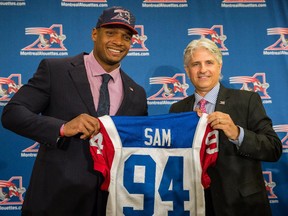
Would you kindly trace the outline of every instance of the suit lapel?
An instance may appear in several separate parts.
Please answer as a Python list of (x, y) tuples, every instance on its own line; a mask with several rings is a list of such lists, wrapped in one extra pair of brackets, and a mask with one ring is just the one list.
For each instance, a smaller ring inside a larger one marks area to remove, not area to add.
[(117, 115), (123, 115), (125, 114), (126, 106), (129, 102), (131, 97), (133, 97), (134, 91), (134, 89), (130, 82), (130, 80), (126, 74), (121, 70), (120, 70), (122, 82), (123, 84), (124, 95), (123, 100), (116, 114)]
[(94, 116), (98, 116), (97, 115), (94, 104), (93, 97), (91, 91), (90, 86), (86, 72), (85, 66), (84, 63), (84, 57), (83, 55), (79, 56), (79, 55), (74, 58), (71, 62), (74, 67), (69, 71), (72, 79), (77, 89), (79, 94), (82, 99), (84, 104), (85, 104), (90, 115)]
[(215, 111), (220, 111), (226, 113), (229, 109), (229, 99), (228, 101), (229, 97), (228, 90), (222, 85), (220, 85), (220, 87), (218, 95), (216, 102)]
[(192, 95), (187, 98), (187, 102), (184, 109), (185, 113), (187, 111), (195, 111), (193, 110), (195, 101), (195, 95), (194, 94)]

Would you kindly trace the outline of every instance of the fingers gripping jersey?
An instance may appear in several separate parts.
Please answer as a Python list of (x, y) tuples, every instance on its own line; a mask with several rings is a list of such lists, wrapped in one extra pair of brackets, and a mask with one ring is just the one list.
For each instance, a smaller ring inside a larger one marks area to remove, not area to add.
[(195, 112), (185, 112), (172, 114), (149, 116), (112, 116), (114, 117), (104, 116), (99, 118), (101, 127), (99, 133), (90, 140), (90, 149), (94, 162), (94, 169), (101, 172), (105, 179), (102, 185), (102, 190), (108, 190), (109, 194), (106, 212), (109, 215), (153, 215), (158, 216), (173, 215), (177, 216), (182, 215), (205, 215), (205, 205), (203, 188), (209, 187), (210, 179), (206, 172), (207, 168), (215, 164), (218, 153), (218, 131), (214, 130), (208, 125), (206, 119), (207, 115), (205, 113), (200, 119)]

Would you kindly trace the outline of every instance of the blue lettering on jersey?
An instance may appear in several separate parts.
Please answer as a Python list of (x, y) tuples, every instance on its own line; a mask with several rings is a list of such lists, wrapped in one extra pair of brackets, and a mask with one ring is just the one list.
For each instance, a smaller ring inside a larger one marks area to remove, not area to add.
[[(124, 174), (123, 178), (124, 186), (130, 194), (143, 194), (143, 210), (136, 210), (132, 207), (128, 206), (123, 206), (123, 211), (124, 215), (129, 216), (134, 216), (139, 215), (144, 216), (149, 216), (154, 214), (155, 206), (154, 207), (155, 193), (156, 163), (151, 156), (147, 155), (131, 155), (125, 162)], [(183, 178), (184, 174), (183, 157), (181, 156), (170, 156), (163, 172), (163, 176), (160, 182), (158, 192), (163, 202), (164, 201), (173, 201), (173, 209), (168, 211), (168, 216), (189, 216), (191, 211), (185, 211), (185, 201), (190, 201), (189, 192), (188, 190), (184, 190)], [(135, 166), (141, 166), (145, 167), (145, 171), (143, 174), (145, 177), (143, 182), (135, 182), (134, 178), (135, 174)]]

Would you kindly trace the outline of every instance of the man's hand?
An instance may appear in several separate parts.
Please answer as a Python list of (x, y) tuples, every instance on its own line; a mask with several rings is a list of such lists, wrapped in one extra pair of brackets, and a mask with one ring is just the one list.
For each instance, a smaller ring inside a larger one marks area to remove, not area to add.
[(210, 123), (212, 128), (215, 129), (222, 130), (229, 139), (233, 140), (237, 140), (239, 136), (240, 132), (240, 131), (239, 127), (235, 125), (229, 114), (228, 114), (221, 112), (216, 111), (208, 115), (208, 118), (207, 116), (208, 123)]
[(197, 114), (200, 118), (202, 116), (203, 112), (198, 108), (197, 107), (194, 111), (198, 113)]
[(90, 137), (95, 135), (99, 132), (100, 124), (98, 119), (94, 117), (87, 114), (80, 114), (80, 115), (70, 121), (65, 124), (63, 130), (64, 136), (69, 137), (73, 136), (79, 133), (83, 135), (80, 136), (80, 139), (85, 139), (90, 138)]

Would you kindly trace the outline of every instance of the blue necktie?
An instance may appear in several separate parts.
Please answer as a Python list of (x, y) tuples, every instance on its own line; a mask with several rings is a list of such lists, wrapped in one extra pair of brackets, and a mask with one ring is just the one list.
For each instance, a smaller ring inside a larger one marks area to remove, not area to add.
[(103, 74), (102, 77), (102, 84), (100, 88), (99, 101), (98, 106), (97, 113), (99, 117), (105, 115), (109, 115), (110, 105), (110, 100), (108, 88), (108, 83), (111, 78), (112, 77), (108, 74)]

